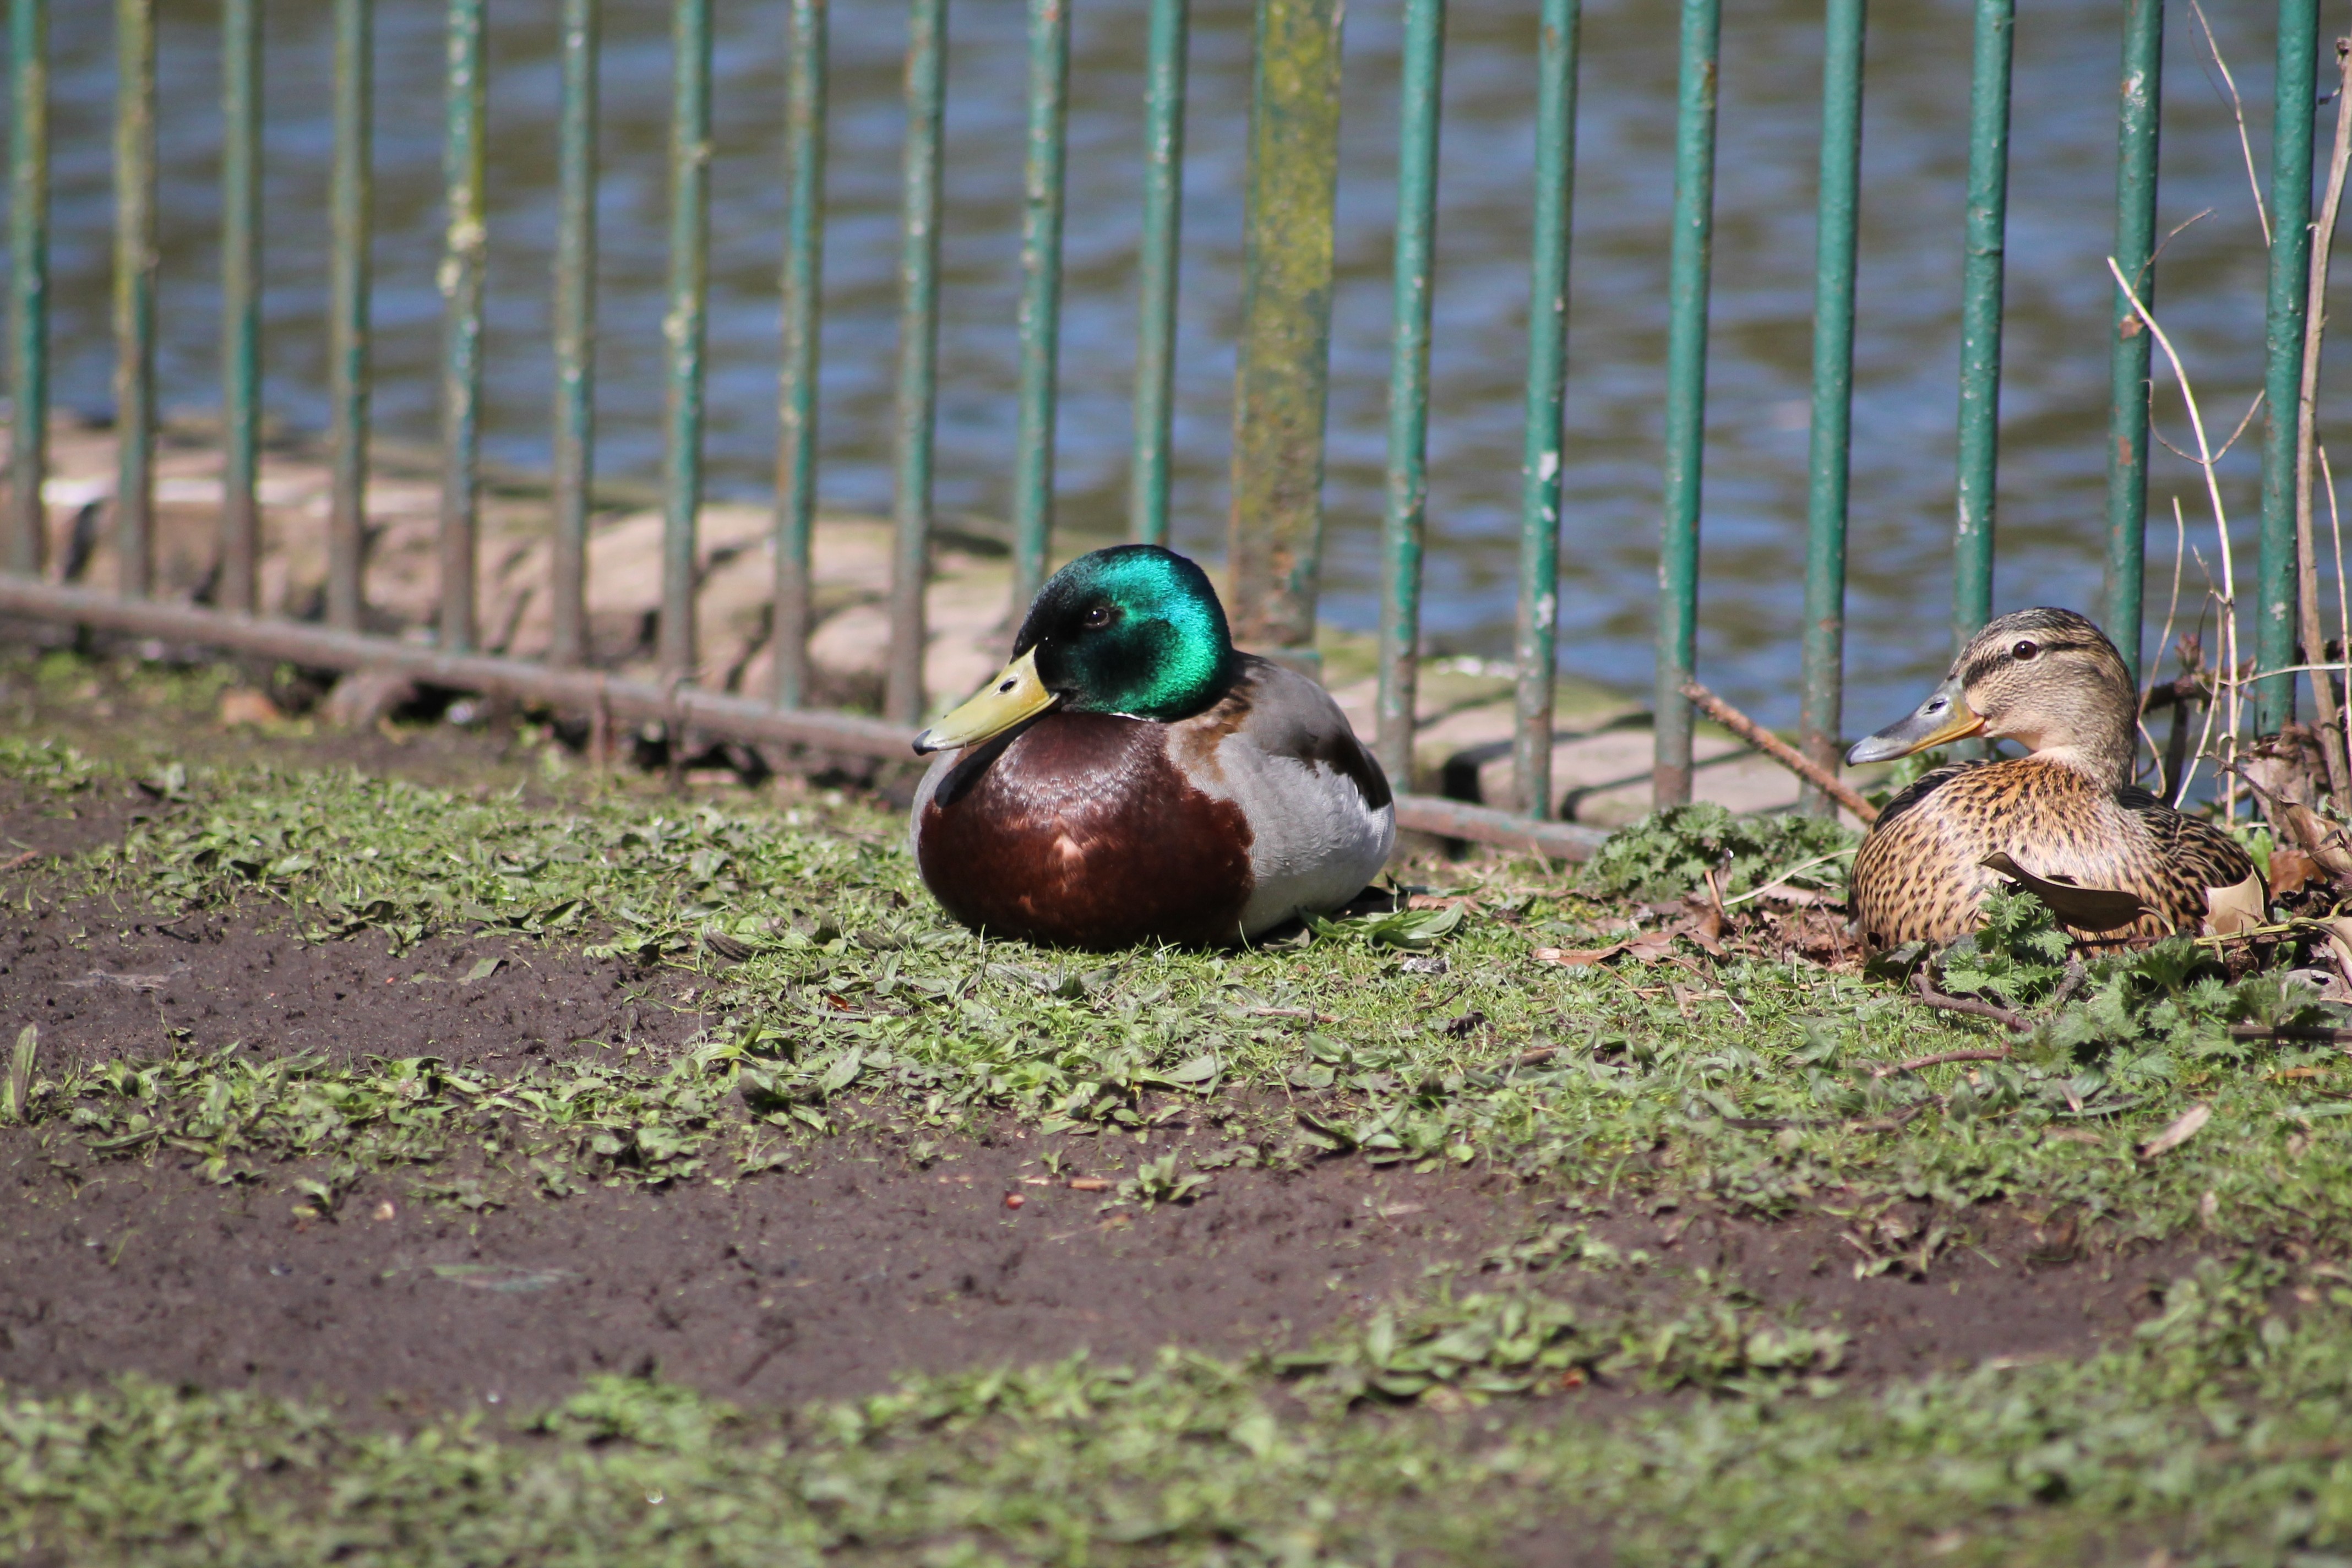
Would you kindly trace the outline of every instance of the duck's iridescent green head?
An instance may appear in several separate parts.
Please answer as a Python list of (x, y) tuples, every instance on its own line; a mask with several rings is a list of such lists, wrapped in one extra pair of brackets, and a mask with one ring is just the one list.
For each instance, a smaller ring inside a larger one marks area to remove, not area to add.
[(1197, 713), (1219, 700), (1232, 680), (1234, 655), (1224, 614), (1207, 575), (1192, 561), (1156, 545), (1126, 545), (1094, 552), (1072, 562), (1050, 578), (1033, 603), (1016, 637), (1013, 660), (983, 690), (916, 741), (919, 752), (974, 744), (1052, 705), (1074, 711), (1123, 714), (1166, 721)]

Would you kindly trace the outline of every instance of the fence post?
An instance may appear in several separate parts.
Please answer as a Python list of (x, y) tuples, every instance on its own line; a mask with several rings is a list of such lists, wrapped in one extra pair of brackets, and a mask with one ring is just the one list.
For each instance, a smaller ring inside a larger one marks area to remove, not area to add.
[(799, 709), (807, 701), (807, 641), (811, 614), (811, 552), (815, 499), (816, 430), (823, 240), (828, 0), (791, 0), (791, 48), (786, 93), (783, 182), (786, 195), (785, 253), (782, 272), (782, 328), (775, 551), (775, 598), (772, 636), (774, 705)]
[(1708, 301), (1710, 279), (1720, 0), (1682, 0), (1675, 195), (1670, 263), (1664, 442), (1664, 500), (1660, 549), (1653, 798), (1656, 807), (1688, 802), (1692, 793), (1692, 710), (1679, 689), (1694, 676)]
[(884, 709), (886, 717), (904, 724), (917, 721), (924, 711), (925, 591), (929, 563), (936, 393), (940, 166), (947, 15), (947, 0), (910, 0), (909, 40), (905, 69), (906, 116), (899, 268), (900, 300), (894, 435), (894, 547), (889, 605), (890, 638)]
[(1977, 0), (1969, 118), (1969, 158), (1964, 247), (1956, 498), (1953, 637), (1957, 651), (1990, 618), (1995, 528), (2011, 72), (2015, 0)]
[(448, 0), (444, 140), (445, 233), (439, 283), (444, 300), (442, 379), (442, 479), (438, 537), (439, 617), (437, 646), (447, 652), (472, 652), (476, 640), (475, 572), (482, 373), (483, 289), (487, 245), (485, 195), (485, 0)]
[(1386, 470), (1382, 540), (1383, 580), (1379, 649), (1376, 751), (1381, 765), (1399, 789), (1412, 788), (1413, 742), (1427, 492), (1426, 462), (1430, 344), (1444, 0), (1405, 0), (1398, 170), (1398, 214), (1394, 243)]
[(328, 380), (331, 477), (328, 531), (328, 624), (338, 631), (362, 630), (366, 536), (364, 501), (368, 468), (372, 168), (372, 0), (334, 0), (333, 159), (331, 179)]
[[(1832, 773), (1840, 761), (1857, 225), (1865, 0), (1828, 0), (1825, 20), (1809, 476), (1808, 544), (1802, 653), (1801, 750)], [(1826, 792), (1808, 782), (1801, 792), (1802, 809), (1814, 816), (1835, 816), (1836, 803)]]
[(1528, 341), (1522, 458), (1516, 661), (1514, 773), (1521, 813), (1538, 821), (1551, 814), (1552, 739), (1556, 682), (1559, 549), (1570, 252), (1576, 149), (1575, 123), (1580, 5), (1578, 0), (1543, 0), (1539, 47)]
[(46, 476), (48, 393), (47, 319), (49, 174), (47, 0), (11, 0), (9, 19), (11, 117), (10, 163), (8, 353), (12, 398), (5, 563), (8, 572), (33, 578), (42, 574), (46, 555), (46, 510), (41, 489)]
[(147, 597), (152, 591), (154, 422), (155, 294), (158, 267), (155, 159), (155, 0), (118, 0), (116, 8), (118, 79), (113, 152), (116, 223), (113, 297), (115, 426), (117, 437), (115, 529), (120, 593), (128, 597)]
[(1342, 0), (1257, 0), (1244, 234), (1244, 292), (1234, 401), (1233, 500), (1229, 552), (1235, 637), (1245, 645), (1283, 651), (1296, 663), (1313, 669), (1316, 602), (1318, 589), (1339, 102)]
[[(667, 303), (664, 322), (666, 386), (663, 488), (663, 576), (659, 661), (666, 680), (692, 681), (698, 665), (696, 611), (697, 536), (702, 489), (710, 133), (711, 0), (675, 0), (673, 21), (673, 98), (669, 148), (670, 207)], [(683, 743), (672, 733), (670, 746)]]
[[(2255, 584), (2256, 671), (2278, 669), (2297, 663), (2296, 605), (2295, 479), (2297, 429), (2311, 252), (2310, 196), (2316, 96), (2317, 0), (2280, 0), (2273, 137), (2272, 218), (2266, 331), (2265, 418), (2262, 476), (2260, 546)], [(2297, 680), (2289, 675), (2259, 679), (2253, 688), (2256, 731), (2273, 732), (2294, 719)], [(2322, 648), (2305, 650), (2312, 661), (2323, 658)]]
[(1146, 96), (1145, 201), (1139, 246), (1139, 316), (1129, 526), (1137, 542), (1167, 543), (1175, 325), (1178, 293), (1189, 12), (1188, 0), (1151, 0)]
[(1011, 618), (1016, 626), (1045, 580), (1053, 520), (1056, 393), (1061, 293), (1070, 0), (1030, 0), (1026, 133), (1022, 231), (1023, 290), (1018, 314), (1020, 353), (1018, 416), (1013, 492), (1013, 539)]
[[(2136, 683), (2140, 674), (2151, 338), (2142, 330), (2129, 300), (2116, 290), (2112, 327), (2104, 625)], [(2154, 307), (2154, 253), (2161, 83), (2163, 0), (2125, 0), (2115, 260), (2143, 302)]]
[(551, 421), (552, 510), (551, 662), (562, 667), (585, 663), (589, 651), (585, 620), (586, 547), (592, 502), (595, 304), (599, 0), (563, 0), (559, 36), (561, 79), (558, 132), (558, 234), (554, 267), (552, 312), (555, 384)]
[(260, 0), (225, 0), (223, 6), (222, 321), (223, 490), (215, 603), (229, 613), (248, 614), (254, 611), (260, 530), (256, 494), (258, 460), (260, 301), (259, 298)]

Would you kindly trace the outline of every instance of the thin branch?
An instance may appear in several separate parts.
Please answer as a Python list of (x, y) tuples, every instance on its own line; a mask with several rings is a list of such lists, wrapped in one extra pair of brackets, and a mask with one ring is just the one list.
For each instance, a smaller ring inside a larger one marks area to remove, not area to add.
[(2261, 225), (2266, 250), (2273, 241), (2267, 205), (2255, 164), (2241, 97), (2207, 19), (2198, 0), (2190, 0), (2190, 11), (2202, 35), (2207, 52), (2225, 85), (2258, 219)]
[[(2298, 560), (2298, 612), (2306, 658), (2325, 657), (2325, 639), (2320, 622), (2313, 512), (2314, 462), (2315, 447), (2315, 400), (2326, 321), (2326, 291), (2335, 228), (2338, 220), (2348, 166), (2352, 166), (2352, 45), (2339, 38), (2336, 48), (2339, 79), (2335, 134), (2322, 211), (2313, 235), (2296, 423), (2295, 522)], [(2340, 803), (2352, 795), (2352, 766), (2337, 728), (2337, 707), (2334, 681), (2315, 676), (2312, 683), (2331, 792)]]
[(1914, 974), (1913, 988), (1920, 1001), (1932, 1008), (1990, 1019), (2015, 1032), (2029, 1033), (2033, 1026), (2017, 1012), (1985, 1002), (1952, 996), (1937, 992), (1924, 969)]
[(1876, 1067), (1872, 1069), (1873, 1079), (1882, 1079), (1898, 1074), (1916, 1071), (1929, 1067), (1961, 1062), (2005, 1060), (2013, 1054), (2013, 1047), (1961, 1049), (1931, 1054)]
[(1821, 789), (1867, 826), (1875, 821), (1880, 811), (1831, 771), (1806, 756), (1694, 679), (1681, 684), (1680, 694), (1774, 761)]

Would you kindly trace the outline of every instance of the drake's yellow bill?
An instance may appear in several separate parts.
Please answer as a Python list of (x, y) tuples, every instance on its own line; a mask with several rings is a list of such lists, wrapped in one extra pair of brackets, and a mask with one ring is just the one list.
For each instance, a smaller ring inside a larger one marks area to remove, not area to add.
[(1036, 672), (1034, 648), (1012, 661), (983, 689), (917, 737), (912, 745), (918, 754), (965, 747), (983, 742), (1053, 706), (1058, 696), (1044, 687)]

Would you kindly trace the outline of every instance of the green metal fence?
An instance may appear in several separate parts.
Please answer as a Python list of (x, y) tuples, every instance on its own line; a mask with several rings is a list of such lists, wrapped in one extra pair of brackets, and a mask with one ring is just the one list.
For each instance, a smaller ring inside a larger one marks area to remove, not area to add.
[[(827, 114), (827, 0), (763, 0), (791, 44), (778, 177), (785, 198), (775, 517), (774, 683), (761, 699), (692, 686), (696, 532), (701, 503), (710, 158), (712, 0), (674, 0), (658, 682), (631, 682), (588, 668), (583, 602), (593, 455), (598, 0), (561, 0), (551, 658), (545, 665), (478, 652), (475, 591), (487, 219), (485, 0), (446, 0), (438, 641), (430, 647), (363, 636), (364, 489), (369, 473), (372, 0), (335, 0), (325, 626), (257, 619), (260, 0), (223, 0), (222, 162), (224, 500), (216, 609), (151, 599), (156, 411), (156, 0), (115, 0), (119, 72), (113, 154), (118, 461), (115, 594), (42, 581), (48, 374), (48, 0), (9, 0), (8, 373), (12, 402), (0, 611), (234, 647), (328, 668), (391, 668), (709, 732), (885, 754), (899, 751), (929, 700), (922, 688), (924, 591), (932, 537), (943, 131), (950, 0), (908, 0), (889, 653), (882, 721), (810, 710), (807, 640)], [(1324, 521), (1321, 496), (1338, 168), (1341, 0), (1257, 0), (1234, 428), (1230, 592), (1236, 632), (1247, 642), (1311, 664)], [(1539, 16), (1516, 653), (1520, 816), (1407, 795), (1406, 825), (1581, 855), (1595, 839), (1549, 816), (1580, 0), (1525, 0)], [(1722, 0), (1680, 0), (1655, 670), (1654, 795), (1661, 804), (1689, 798)], [(1411, 778), (1424, 551), (1433, 259), (1446, 0), (1404, 0), (1376, 749), (1400, 780)], [(1840, 730), (1865, 0), (1825, 0), (1803, 623), (1801, 750), (1833, 763)], [(1952, 632), (1964, 637), (1990, 616), (2014, 0), (1975, 0), (1961, 293)], [(2316, 0), (2278, 0), (2261, 553), (2253, 594), (2259, 671), (2298, 662), (2294, 619), (2294, 416), (2309, 272)], [(1024, 602), (1045, 574), (1052, 545), (1071, 0), (1029, 0), (1012, 591)], [(1132, 0), (1148, 23), (1139, 301), (1129, 512), (1134, 537), (1167, 538), (1188, 41), (1188, 0)], [(2115, 291), (2103, 621), (2138, 669), (2148, 436), (2149, 338)], [(2163, 0), (2129, 0), (2120, 8), (2115, 259), (2146, 300), (2153, 283)], [(2257, 684), (2264, 727), (2291, 716), (2294, 678)]]

